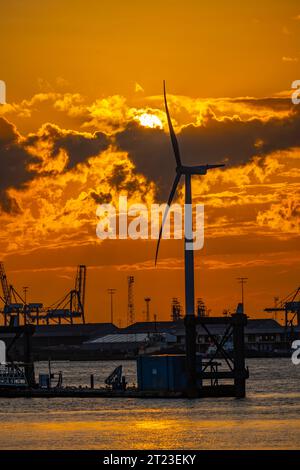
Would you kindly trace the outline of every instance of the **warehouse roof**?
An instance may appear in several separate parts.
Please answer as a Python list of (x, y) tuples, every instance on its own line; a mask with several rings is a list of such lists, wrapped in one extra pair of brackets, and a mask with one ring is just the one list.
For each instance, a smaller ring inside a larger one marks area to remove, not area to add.
[(126, 328), (122, 329), (122, 333), (133, 333), (146, 332), (144, 333), (166, 332), (171, 330), (175, 330), (179, 327), (183, 327), (183, 321), (176, 322), (170, 321), (158, 321), (156, 322), (137, 322), (131, 325)]
[(111, 323), (89, 323), (85, 324), (73, 324), (42, 325), (36, 326), (34, 337), (48, 337), (52, 336), (56, 337), (77, 336), (90, 337), (101, 336), (109, 334), (118, 331), (118, 327)]
[(87, 343), (91, 344), (100, 343), (124, 343), (131, 342), (129, 343), (145, 342), (147, 341), (149, 337), (147, 333), (127, 334), (122, 334), (114, 333), (116, 334), (111, 334), (88, 341)]

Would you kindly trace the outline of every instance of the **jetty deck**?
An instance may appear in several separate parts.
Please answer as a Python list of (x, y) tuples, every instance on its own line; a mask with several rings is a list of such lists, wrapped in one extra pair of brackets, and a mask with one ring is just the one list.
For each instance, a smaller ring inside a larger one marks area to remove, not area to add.
[[(35, 389), (24, 389), (10, 388), (0, 389), (0, 398), (145, 398), (157, 399), (170, 398), (186, 398), (186, 394), (183, 392), (167, 391), (142, 391), (135, 388), (130, 388), (126, 390), (112, 390), (108, 388), (79, 388), (67, 387), (65, 388), (61, 388), (43, 389), (39, 388)], [(212, 397), (230, 397), (234, 396), (234, 386), (230, 385), (221, 385), (217, 387), (205, 386), (199, 389), (199, 398)]]

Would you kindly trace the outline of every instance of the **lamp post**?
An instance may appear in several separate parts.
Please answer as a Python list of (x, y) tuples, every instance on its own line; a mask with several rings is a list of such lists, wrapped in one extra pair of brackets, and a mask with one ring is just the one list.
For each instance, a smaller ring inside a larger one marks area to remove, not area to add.
[(113, 296), (116, 292), (116, 289), (114, 288), (110, 288), (107, 290), (110, 296), (110, 309), (111, 323), (113, 323)]

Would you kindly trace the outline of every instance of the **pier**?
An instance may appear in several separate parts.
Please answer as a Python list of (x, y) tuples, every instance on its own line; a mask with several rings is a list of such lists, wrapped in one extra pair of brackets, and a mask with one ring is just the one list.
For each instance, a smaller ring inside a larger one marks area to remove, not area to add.
[[(6, 383), (3, 373), (0, 388), (0, 397), (5, 398), (129, 398), (184, 398), (227, 397), (244, 398), (246, 394), (246, 383), (249, 373), (245, 366), (244, 327), (247, 322), (247, 318), (243, 311), (243, 306), (239, 303), (236, 313), (228, 317), (189, 317), (189, 322), (185, 322), (187, 343), (188, 347), (185, 355), (172, 355), (140, 356), (140, 362), (146, 359), (143, 374), (138, 373), (138, 387), (126, 387), (126, 382), (121, 367), (116, 368), (106, 381), (107, 386), (96, 388), (94, 384), (94, 377), (90, 376), (90, 387), (62, 387), (62, 376), (56, 386), (51, 386), (51, 367), (45, 386), (36, 383), (31, 348), (31, 339), (34, 332), (35, 326), (27, 325), (16, 327), (7, 326), (0, 328), (0, 332), (10, 333), (15, 335), (8, 348), (8, 361), (10, 348), (17, 341), (23, 341), (24, 359), (24, 364), (15, 364), (13, 361), (9, 362), (10, 372)], [(215, 347), (215, 352), (209, 360), (205, 362), (200, 356), (196, 354), (195, 329), (196, 324), (202, 324)], [(217, 324), (225, 325), (224, 335), (221, 339), (210, 332), (210, 326)], [(225, 350), (224, 345), (232, 337), (234, 349), (232, 354)], [(216, 360), (220, 355), (227, 370), (219, 369), (221, 363)], [(147, 377), (148, 390), (143, 384), (142, 377)], [(14, 380), (13, 367), (16, 371), (17, 380)], [(22, 383), (21, 378), (21, 366), (24, 371)], [(149, 363), (149, 358), (153, 359), (153, 368)], [(172, 364), (172, 372), (168, 368), (168, 363)], [(169, 375), (174, 378), (172, 384), (169, 379)]]
[[(83, 398), (140, 398), (144, 399), (148, 398), (153, 399), (187, 398), (186, 394), (183, 392), (159, 391), (141, 391), (136, 388), (130, 388), (124, 391), (120, 390), (113, 390), (105, 388), (98, 388), (91, 389), (89, 388), (69, 387), (64, 388), (42, 389), (17, 389), (12, 388), (0, 389), (0, 397), (3, 398)], [(219, 387), (216, 390), (208, 386), (199, 391), (198, 398), (219, 397), (230, 397), (234, 396), (234, 387), (230, 385), (224, 385)]]

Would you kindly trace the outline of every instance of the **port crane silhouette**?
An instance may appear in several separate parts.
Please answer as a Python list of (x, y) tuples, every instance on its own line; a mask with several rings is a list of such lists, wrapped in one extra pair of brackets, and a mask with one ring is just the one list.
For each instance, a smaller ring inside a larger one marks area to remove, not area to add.
[(291, 293), (281, 300), (277, 300), (275, 307), (268, 307), (263, 310), (269, 312), (274, 312), (275, 314), (279, 312), (284, 312), (284, 321), (286, 330), (289, 327), (293, 328), (294, 324), (300, 325), (300, 285)]
[(0, 265), (0, 279), (2, 291), (0, 298), (3, 303), (3, 307), (0, 311), (4, 319), (4, 326), (19, 326), (21, 323), (34, 325), (45, 324), (60, 324), (63, 322), (72, 324), (76, 321), (81, 321), (85, 324), (85, 316), (84, 312), (86, 283), (86, 265), (78, 265), (77, 270), (74, 288), (67, 292), (62, 298), (55, 302), (50, 307), (45, 307), (43, 303), (35, 302), (28, 302), (15, 288), (8, 280), (3, 262), (1, 260)]

